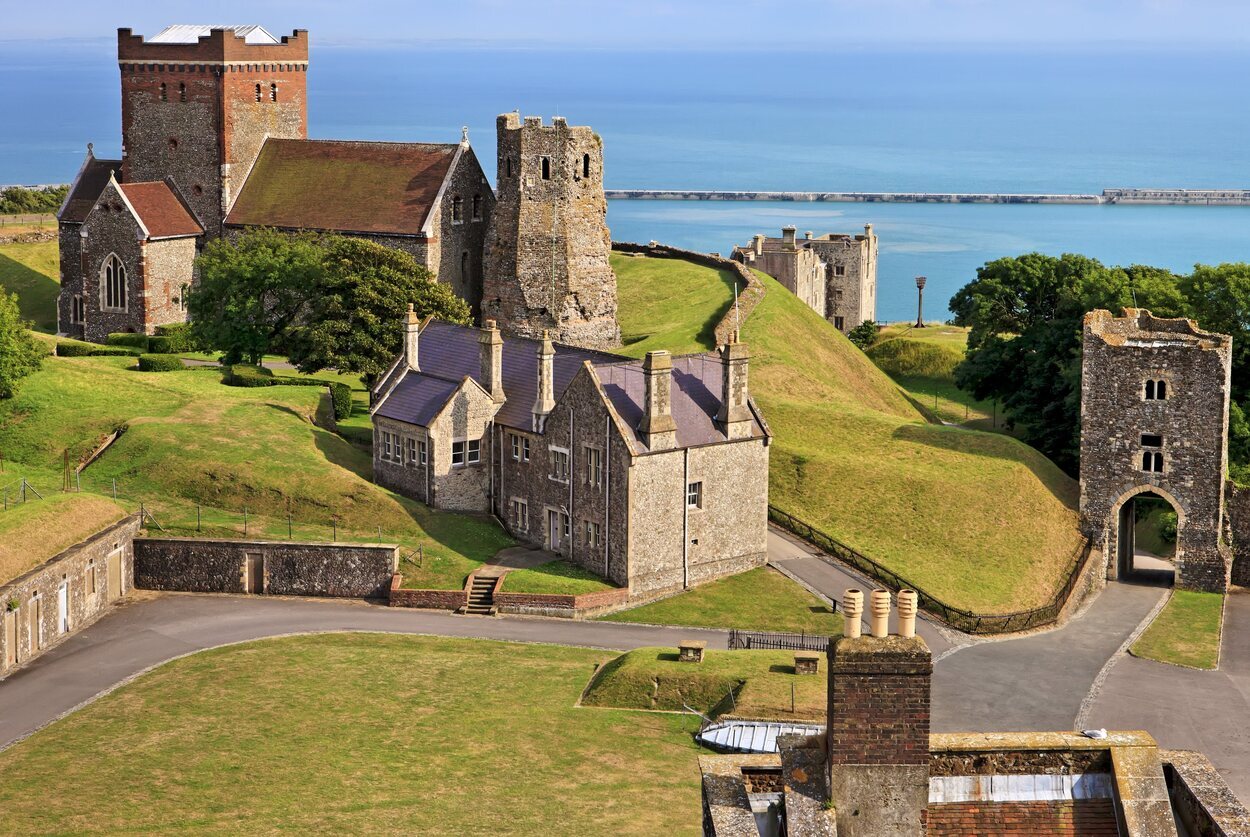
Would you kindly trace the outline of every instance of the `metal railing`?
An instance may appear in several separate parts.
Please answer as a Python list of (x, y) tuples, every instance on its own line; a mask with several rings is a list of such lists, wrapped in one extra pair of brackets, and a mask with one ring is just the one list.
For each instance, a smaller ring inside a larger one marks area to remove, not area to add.
[(982, 614), (950, 605), (904, 577), (824, 532), (770, 504), (769, 519), (814, 546), (824, 554), (820, 557), (830, 556), (868, 576), (894, 592), (904, 589), (916, 590), (920, 608), (953, 628), (972, 634), (997, 634), (1022, 631), (1051, 624), (1057, 620), (1085, 567), (1090, 554), (1090, 542), (1083, 538), (1069, 560), (1065, 583), (1046, 604), (1033, 609), (1000, 614)]
[(779, 650), (814, 651), (822, 652), (826, 651), (830, 642), (830, 636), (820, 634), (760, 632), (731, 629), (728, 642), (728, 650), (758, 650), (762, 649)]

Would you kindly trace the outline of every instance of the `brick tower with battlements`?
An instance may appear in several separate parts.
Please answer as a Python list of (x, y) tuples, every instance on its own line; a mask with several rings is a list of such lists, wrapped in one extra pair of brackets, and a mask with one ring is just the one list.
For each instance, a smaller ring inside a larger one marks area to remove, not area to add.
[(482, 317), (496, 320), (505, 331), (536, 338), (549, 329), (558, 342), (593, 348), (605, 348), (619, 344), (616, 279), (609, 261), (611, 241), (606, 222), (606, 200), (603, 188), (603, 152), (601, 139), (587, 126), (569, 126), (562, 117), (554, 117), (550, 126), (543, 126), (541, 118), (511, 113), (497, 117), (498, 146), (497, 199), (486, 241)]
[(123, 182), (160, 181), (170, 177), (211, 237), (220, 234), (222, 220), (242, 184), (266, 137), (303, 139), (307, 136), (306, 76), (309, 52), (308, 33), (303, 29), (277, 40), (259, 26), (218, 27), (173, 25), (147, 41), (127, 28), (118, 29), (118, 57), (122, 86)]

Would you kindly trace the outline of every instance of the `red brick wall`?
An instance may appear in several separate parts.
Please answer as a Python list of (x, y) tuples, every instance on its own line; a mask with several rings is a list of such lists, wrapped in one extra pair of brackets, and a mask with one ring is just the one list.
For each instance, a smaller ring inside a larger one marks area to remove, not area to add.
[(467, 605), (467, 594), (465, 590), (401, 589), (399, 586), (403, 578), (397, 574), (392, 579), (388, 606), (395, 607), (455, 610)]
[(623, 588), (576, 595), (540, 594), (502, 592), (495, 594), (495, 604), (501, 608), (536, 609), (547, 611), (558, 610), (568, 610), (570, 616), (582, 612), (624, 603), (629, 600), (629, 590)]
[(995, 835), (999, 837), (1032, 837), (1039, 835), (1094, 837), (1117, 837), (1117, 825), (1113, 802), (1109, 799), (1021, 802), (973, 802), (930, 804), (927, 810), (927, 837), (965, 837), (969, 835)]
[(932, 657), (921, 639), (892, 636), (883, 638), (864, 637), (838, 640), (831, 655), (828, 711), (830, 764), (881, 765), (928, 765)]

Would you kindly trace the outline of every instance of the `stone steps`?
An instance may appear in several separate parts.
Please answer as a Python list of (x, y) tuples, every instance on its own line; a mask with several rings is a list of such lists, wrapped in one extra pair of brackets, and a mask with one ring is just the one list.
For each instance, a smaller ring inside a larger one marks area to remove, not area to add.
[(493, 592), (496, 581), (496, 577), (485, 577), (479, 576), (474, 578), (468, 594), (465, 612), (471, 615), (491, 615), (494, 608)]

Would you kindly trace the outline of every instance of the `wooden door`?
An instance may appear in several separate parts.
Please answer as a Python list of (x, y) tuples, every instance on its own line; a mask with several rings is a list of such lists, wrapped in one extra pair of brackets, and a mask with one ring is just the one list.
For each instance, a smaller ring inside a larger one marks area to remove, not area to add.
[(68, 633), (69, 629), (69, 612), (68, 589), (68, 582), (63, 580), (58, 589), (57, 596), (57, 631), (61, 634)]
[(17, 612), (6, 610), (4, 614), (4, 639), (5, 643), (4, 662), (6, 668), (16, 664), (17, 660)]
[(264, 593), (264, 566), (263, 555), (259, 553), (247, 553), (245, 557), (245, 573), (246, 587), (245, 592), (259, 594)]
[(549, 509), (548, 514), (549, 549), (554, 552), (560, 552), (561, 535), (560, 516), (558, 512)]
[(123, 591), (122, 580), (122, 550), (118, 549), (111, 553), (107, 559), (107, 573), (108, 597), (110, 601), (120, 597)]

